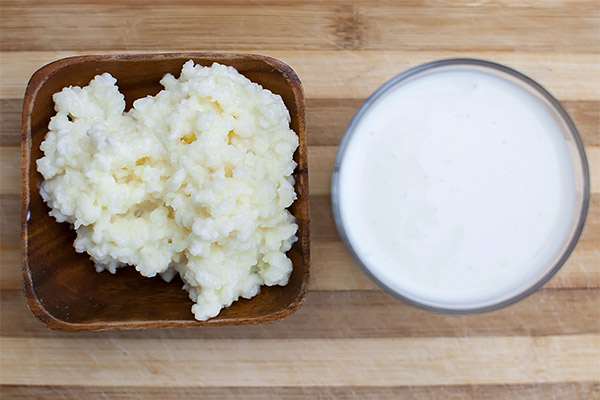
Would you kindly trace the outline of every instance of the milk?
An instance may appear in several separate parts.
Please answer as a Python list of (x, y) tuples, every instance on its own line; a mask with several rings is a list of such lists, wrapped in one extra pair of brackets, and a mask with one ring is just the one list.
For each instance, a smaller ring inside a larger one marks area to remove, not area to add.
[(374, 101), (357, 123), (347, 142), (336, 179), (339, 214), (344, 233), (355, 254), (374, 277), (390, 289), (409, 299), (428, 306), (449, 309), (463, 309), (488, 306), (510, 298), (523, 291), (548, 270), (550, 262), (565, 239), (572, 218), (575, 195), (574, 175), (571, 158), (560, 128), (549, 110), (525, 90), (500, 77), (466, 67), (436, 70), (396, 85)]

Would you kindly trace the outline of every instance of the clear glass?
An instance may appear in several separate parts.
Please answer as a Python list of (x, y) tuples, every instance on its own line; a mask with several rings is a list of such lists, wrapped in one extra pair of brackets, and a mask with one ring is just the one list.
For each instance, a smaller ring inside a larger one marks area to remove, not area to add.
[[(496, 63), (474, 59), (448, 59), (422, 65), (400, 74), (382, 86), (366, 101), (353, 118), (342, 140), (336, 157), (332, 179), (332, 205), (335, 222), (342, 239), (352, 255), (364, 272), (384, 290), (408, 303), (421, 308), (441, 313), (462, 314), (480, 313), (495, 310), (514, 303), (530, 295), (542, 286), (560, 269), (574, 249), (583, 229), (587, 213), (590, 193), (589, 170), (583, 144), (575, 125), (560, 103), (546, 90), (536, 82), (524, 75), (510, 68)], [(446, 307), (434, 306), (414, 300), (387, 285), (373, 274), (354, 249), (344, 227), (345, 222), (341, 217), (340, 206), (339, 173), (346, 149), (360, 120), (374, 102), (397, 84), (441, 70), (464, 69), (466, 68), (499, 77), (525, 90), (547, 110), (561, 130), (572, 161), (575, 183), (575, 200), (569, 228), (553, 259), (530, 281), (524, 283), (518, 293), (508, 298), (501, 298), (496, 302), (484, 304), (471, 304), (459, 307)]]

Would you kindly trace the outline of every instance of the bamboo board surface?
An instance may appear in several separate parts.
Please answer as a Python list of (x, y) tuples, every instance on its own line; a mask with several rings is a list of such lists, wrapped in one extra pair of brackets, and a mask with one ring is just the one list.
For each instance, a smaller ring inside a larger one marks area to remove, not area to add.
[[(441, 399), (468, 398), (504, 399), (511, 398), (600, 398), (600, 6), (597, 1), (542, 0), (537, 2), (412, 0), (406, 1), (218, 1), (164, 0), (33, 1), (2, 0), (0, 8), (0, 370), (1, 398), (209, 398), (288, 399), (300, 397), (354, 399), (376, 398)], [(24, 90), (31, 73), (46, 63), (71, 55), (164, 52), (175, 51), (227, 51), (259, 53), (277, 58), (292, 66), (303, 82), (307, 103), (312, 230), (311, 288), (306, 304), (290, 318), (270, 325), (116, 332), (72, 333), (52, 331), (37, 321), (25, 306), (20, 268), (20, 119)], [(375, 89), (398, 73), (422, 63), (448, 57), (476, 57), (504, 63), (536, 79), (562, 102), (581, 131), (591, 169), (591, 203), (585, 230), (573, 255), (563, 269), (541, 290), (520, 303), (496, 312), (473, 316), (445, 316), (418, 310), (383, 294), (354, 264), (335, 230), (329, 202), (331, 170), (337, 146), (353, 114)]]

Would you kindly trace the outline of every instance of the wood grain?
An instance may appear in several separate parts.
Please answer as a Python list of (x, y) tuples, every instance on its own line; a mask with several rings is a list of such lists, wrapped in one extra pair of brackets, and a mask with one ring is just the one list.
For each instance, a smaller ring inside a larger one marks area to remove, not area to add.
[(129, 386), (119, 387), (91, 386), (29, 386), (7, 385), (0, 387), (0, 392), (12, 399), (23, 399), (36, 398), (70, 400), (93, 399), (104, 397), (117, 400), (126, 399), (175, 398), (227, 399), (270, 400), (268, 399), (286, 400), (302, 398), (319, 399), (360, 400), (366, 399), (447, 400), (454, 400), (467, 398), (493, 400), (502, 400), (520, 398), (561, 399), (594, 399), (600, 396), (600, 386), (594, 383), (570, 383), (554, 383), (507, 385), (476, 385), (466, 386), (448, 385), (426, 386), (383, 386), (375, 387), (353, 386), (327, 386), (317, 387), (313, 386), (293, 387), (219, 387), (207, 388), (195, 386), (186, 387), (142, 388)]
[[(167, 341), (156, 339), (138, 339), (134, 340), (73, 338), (0, 338), (0, 345), (3, 349), (3, 369), (0, 384), (72, 385), (84, 382), (88, 385), (119, 386), (129, 385), (149, 387), (158, 386), (270, 386), (274, 387), (303, 386), (308, 382), (316, 386), (361, 386), (402, 385), (526, 384), (536, 382), (592, 382), (596, 380), (600, 361), (599, 334), (533, 337), (406, 338), (360, 339), (203, 340), (185, 339)], [(21, 357), (26, 351), (31, 357)], [(177, 368), (184, 363), (187, 368)], [(253, 366), (260, 368), (259, 374)]]
[(20, 147), (8, 146), (2, 146), (0, 149), (0, 194), (4, 195), (11, 194), (20, 194)]
[[(200, 2), (192, 0), (91, 0), (2, 0), (0, 15), (0, 378), (0, 398), (97, 399), (165, 398), (324, 399), (600, 399), (600, 78), (600, 5), (594, 0), (542, 0), (537, 2), (448, 0), (306, 0), (212, 0)], [(187, 51), (241, 51), (268, 55), (286, 62), (300, 75), (305, 91), (310, 166), (312, 267), (311, 289), (304, 307), (288, 319), (268, 325), (115, 332), (60, 333), (46, 328), (26, 309), (21, 277), (19, 169), (22, 96), (29, 78), (41, 65), (73, 55)], [(578, 126), (589, 158), (593, 193), (586, 227), (575, 251), (561, 271), (541, 290), (509, 308), (476, 316), (450, 316), (425, 312), (409, 306), (380, 291), (356, 265), (341, 242), (331, 217), (330, 174), (338, 144), (355, 112), (375, 89), (398, 73), (422, 63), (449, 57), (482, 58), (506, 64), (536, 79), (561, 101)]]
[(6, 146), (17, 147), (20, 145), (21, 129), (22, 99), (0, 99), (0, 126), (2, 129), (0, 136), (0, 146), (2, 147)]
[[(37, 2), (36, 7), (17, 1), (4, 1), (2, 19), (2, 51), (61, 49), (69, 50), (90, 49), (97, 50), (128, 49), (135, 48), (150, 51), (159, 50), (164, 42), (183, 50), (198, 50), (197, 37), (205, 38), (202, 44), (224, 50), (245, 49), (294, 49), (439, 50), (451, 48), (457, 50), (478, 50), (483, 49), (532, 51), (585, 52), (589, 50), (589, 38), (598, 33), (591, 4), (574, 4), (569, 7), (560, 6), (537, 8), (482, 3), (460, 7), (448, 7), (440, 3), (435, 10), (404, 3), (371, 4), (367, 2), (324, 2), (316, 4), (270, 2), (250, 4), (239, 2), (233, 6), (216, 3), (181, 3), (177, 6), (164, 2), (125, 3), (98, 1), (87, 5), (77, 1), (57, 3), (53, 1)], [(67, 5), (71, 19), (66, 20), (61, 12)], [(561, 25), (562, 35), (556, 35), (555, 27)], [(273, 32), (286, 32), (275, 36)], [(93, 40), (102, 35), (103, 40)]]
[(0, 337), (27, 338), (145, 339), (175, 340), (184, 339), (209, 340), (226, 339), (295, 339), (402, 338), (418, 337), (433, 338), (439, 337), (510, 336), (530, 336), (600, 334), (600, 308), (600, 291), (581, 289), (563, 290), (543, 289), (521, 302), (495, 313), (470, 316), (445, 315), (423, 311), (403, 303), (380, 291), (310, 291), (305, 305), (292, 316), (274, 324), (249, 326), (244, 328), (224, 326), (207, 329), (158, 329), (142, 331), (82, 332), (74, 333), (49, 330), (26, 310), (23, 294), (18, 290), (4, 290), (1, 295), (2, 307)]
[[(485, 59), (505, 64), (520, 71), (541, 83), (556, 97), (562, 101), (600, 101), (600, 76), (598, 68), (600, 56), (592, 47), (588, 53), (524, 52), (488, 50), (472, 51), (441, 50), (437, 51), (403, 51), (397, 50), (375, 51), (342, 50), (338, 51), (324, 50), (305, 50), (300, 48), (293, 50), (277, 50), (263, 49), (260, 53), (282, 60), (293, 68), (301, 78), (307, 98), (331, 98), (333, 92), (337, 98), (350, 99), (365, 99), (385, 82), (401, 72), (421, 64), (439, 59), (458, 57)], [(57, 59), (71, 56), (87, 54), (121, 54), (125, 52), (131, 54), (148, 52), (139, 48), (124, 49), (120, 47), (109, 51), (95, 50), (57, 51), (18, 51), (4, 52), (0, 60), (0, 99), (22, 97), (29, 77), (41, 66)], [(176, 47), (163, 47), (155, 52), (170, 52), (183, 50)], [(242, 51), (245, 49), (236, 48), (231, 51)]]

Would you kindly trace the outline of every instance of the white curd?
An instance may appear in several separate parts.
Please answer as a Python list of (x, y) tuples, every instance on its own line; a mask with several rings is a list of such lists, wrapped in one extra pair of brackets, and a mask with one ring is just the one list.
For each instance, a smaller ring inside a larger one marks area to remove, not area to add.
[(290, 116), (281, 98), (244, 77), (233, 68), (217, 64), (205, 68), (190, 61), (184, 65), (179, 79), (167, 73), (161, 82), (165, 89), (156, 95), (136, 100), (132, 109), (126, 113), (124, 98), (110, 73), (96, 76), (87, 87), (69, 87), (54, 95), (57, 114), (51, 120), (48, 133), (41, 147), (45, 155), (36, 163), (45, 180), (40, 191), (57, 221), (72, 223), (77, 231), (76, 251), (89, 253), (99, 271), (106, 269), (114, 273), (119, 266), (132, 265), (145, 277), (160, 275), (169, 282), (178, 272), (195, 304), (191, 309), (199, 321), (213, 317), (240, 297), (250, 298), (259, 293), (261, 285), (286, 285), (292, 270), (292, 262), (285, 254), (296, 240), (297, 225), (287, 209), (296, 198), (292, 173), (296, 165), (292, 158), (298, 143), (297, 135), (289, 128)]

